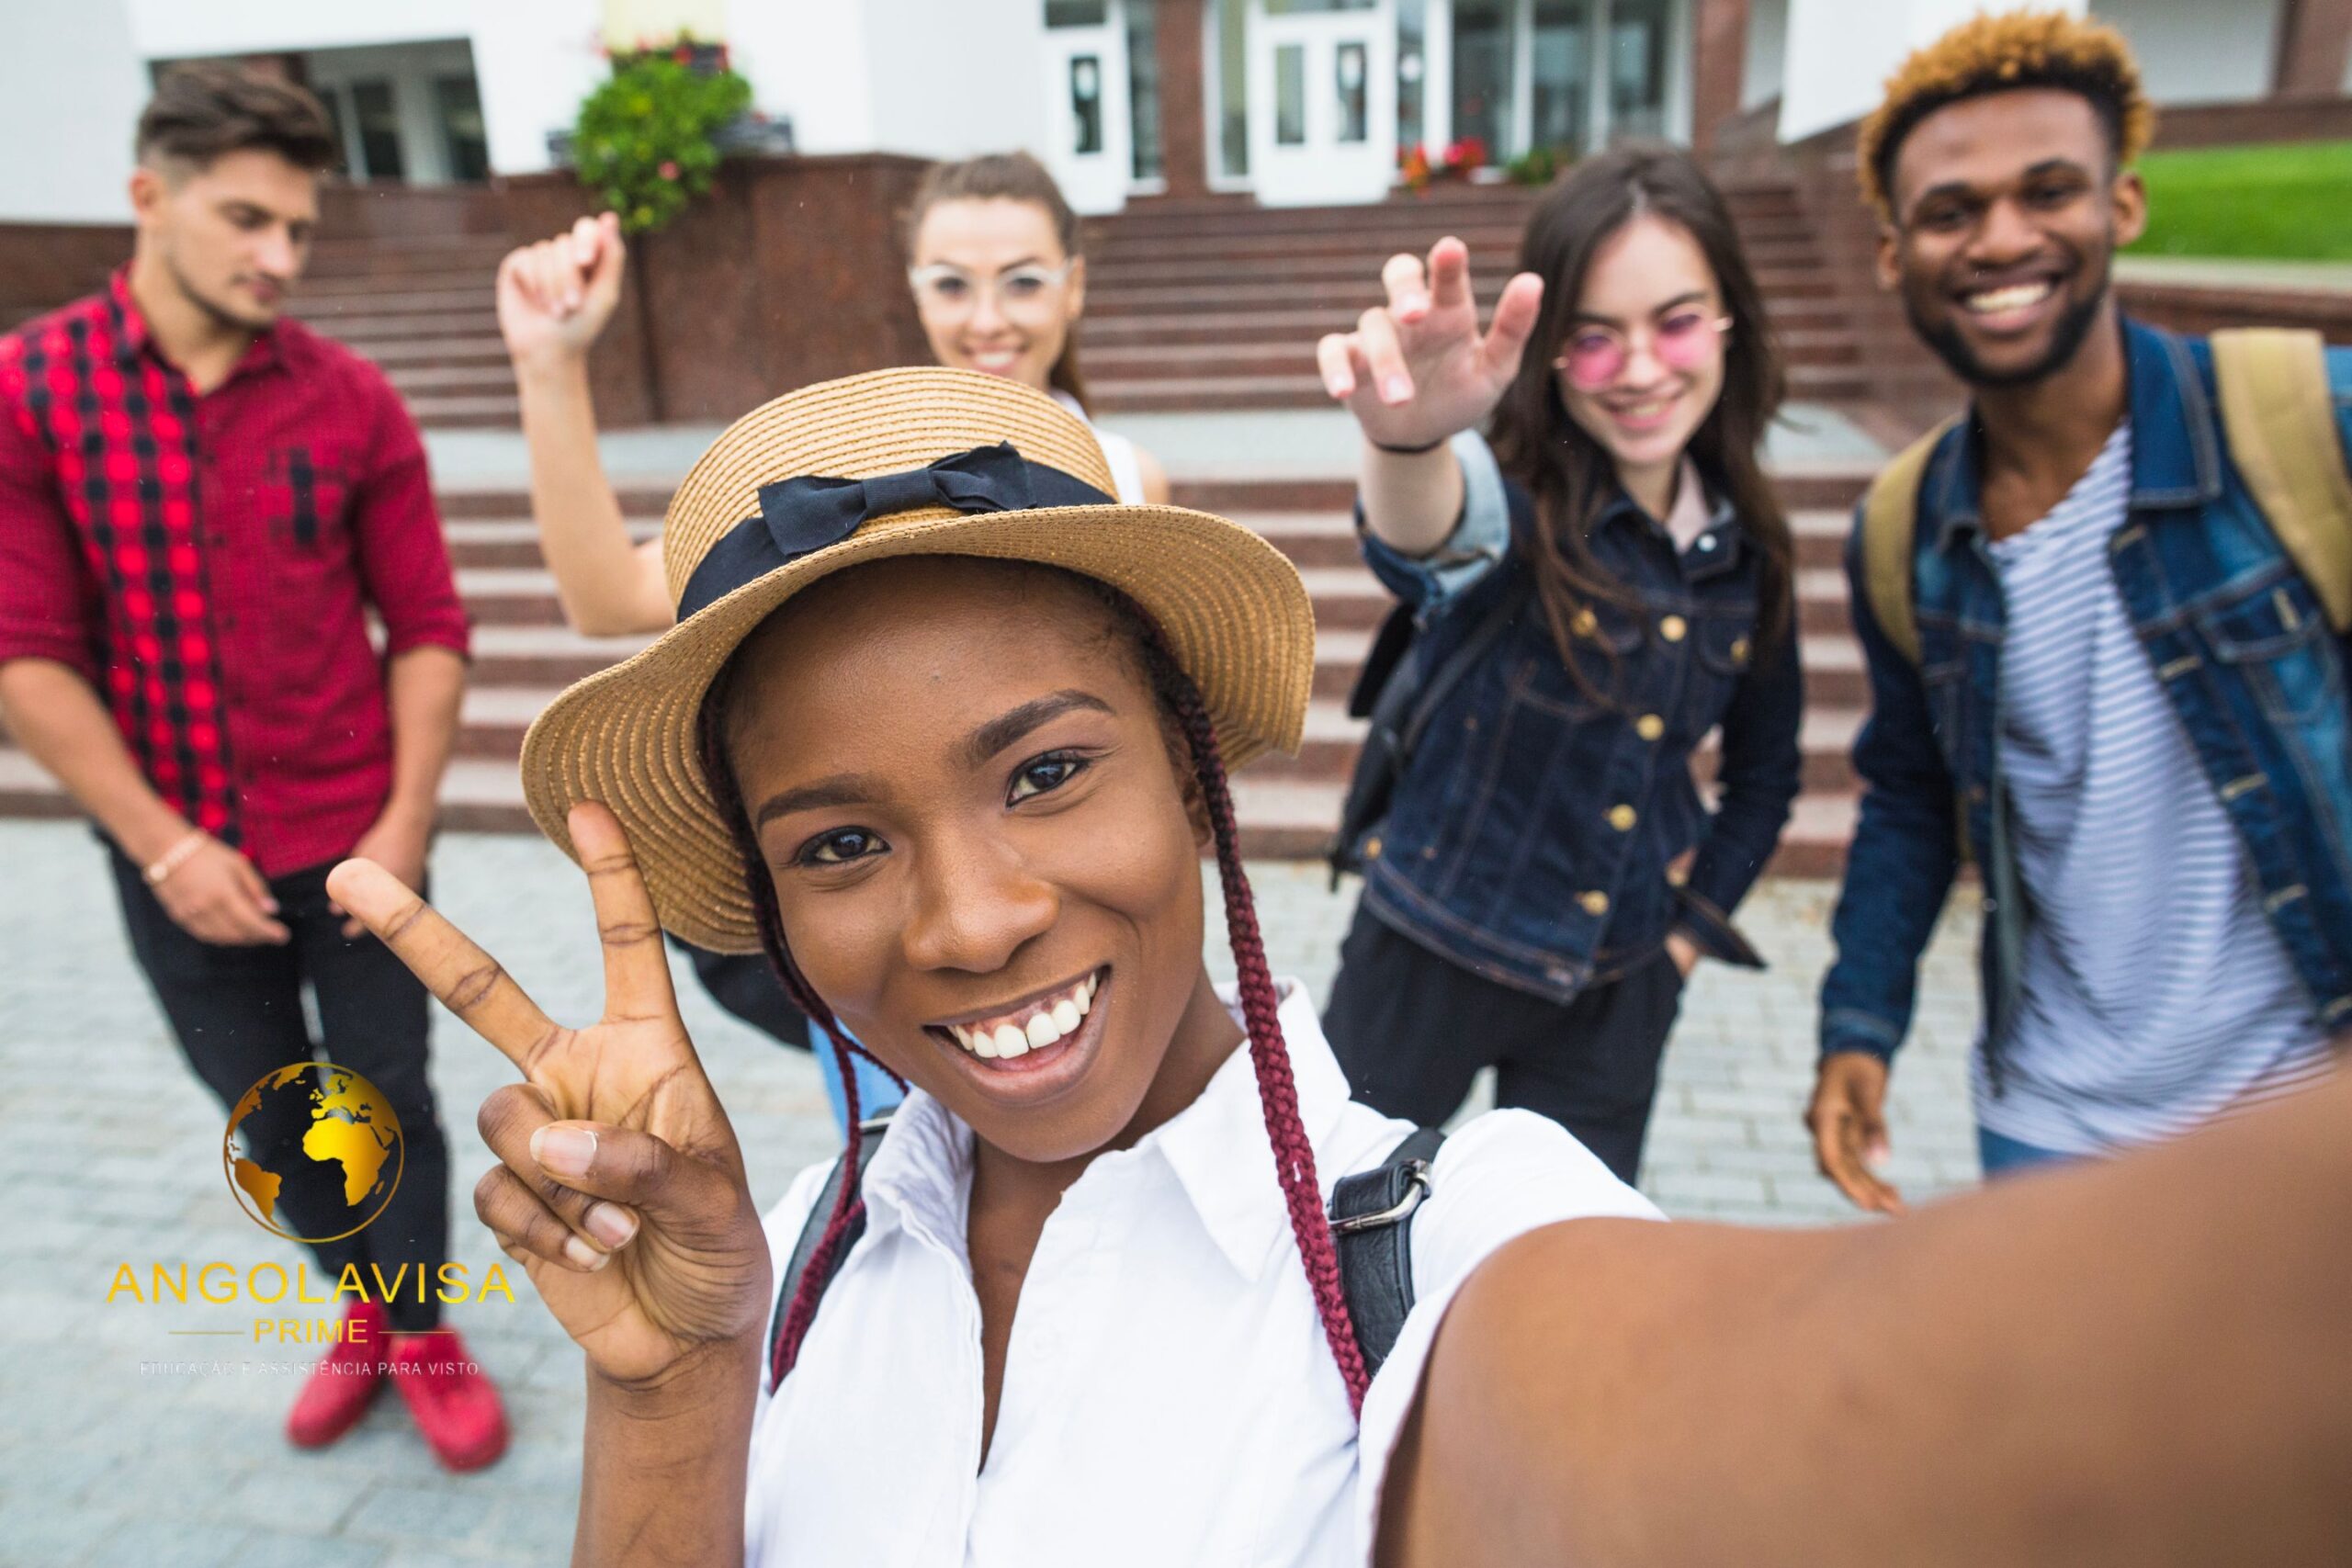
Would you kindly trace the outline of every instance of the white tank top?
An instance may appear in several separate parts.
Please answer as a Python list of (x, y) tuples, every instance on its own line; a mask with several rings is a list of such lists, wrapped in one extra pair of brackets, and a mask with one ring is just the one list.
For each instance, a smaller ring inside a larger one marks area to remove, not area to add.
[(1146, 501), (1140, 468), (1134, 445), (1128, 438), (1095, 427), (1075, 398), (1065, 391), (1057, 389), (1052, 394), (1056, 401), (1088, 423), (1102, 450), (1106, 464), (1114, 480), (1116, 501), (1127, 504), (1143, 504)]

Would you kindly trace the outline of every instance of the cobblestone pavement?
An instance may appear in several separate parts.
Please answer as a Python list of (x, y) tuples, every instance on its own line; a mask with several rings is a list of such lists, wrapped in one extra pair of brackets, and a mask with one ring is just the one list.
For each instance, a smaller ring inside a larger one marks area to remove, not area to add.
[[(389, 1395), (344, 1442), (315, 1455), (288, 1450), (278, 1429), (309, 1352), (251, 1343), (252, 1307), (104, 1301), (117, 1265), (298, 1262), (296, 1251), (258, 1233), (221, 1189), (220, 1111), (186, 1069), (126, 952), (98, 845), (78, 825), (0, 822), (0, 1179), (17, 1197), (0, 1247), (0, 1563), (39, 1568), (204, 1565), (400, 1568), (562, 1562), (576, 1501), (582, 1387), (578, 1358), (515, 1270), (514, 1304), (493, 1300), (454, 1310), (451, 1321), (506, 1394), (515, 1438), (503, 1461), (469, 1478), (441, 1473)], [(1827, 886), (1787, 882), (1760, 887), (1742, 920), (1774, 966), (1761, 976), (1708, 965), (1694, 981), (1668, 1063), (1643, 1185), (1671, 1213), (1777, 1224), (1845, 1219), (1843, 1205), (1814, 1173), (1797, 1119), (1810, 1081), (1812, 994), (1826, 955)], [(553, 1015), (582, 1018), (597, 1006), (596, 948), (578, 874), (537, 839), (449, 836), (434, 869), (444, 910), (503, 959)], [(1895, 1078), (1894, 1176), (1917, 1199), (1976, 1176), (1963, 1086), (1973, 931), (1953, 917), (1930, 956), (1918, 1038)], [(833, 1145), (814, 1066), (727, 1020), (682, 976), (687, 1017), (741, 1137), (756, 1190), (770, 1195)], [(452, 1141), (456, 1253), (476, 1280), (502, 1262), (463, 1196), (490, 1160), (471, 1128), (473, 1109), (510, 1071), (495, 1053), (444, 1017), (436, 1021), (434, 1077)], [(1319, 868), (1268, 863), (1252, 868), (1274, 968), (1325, 988), (1354, 893), (1327, 893)]]

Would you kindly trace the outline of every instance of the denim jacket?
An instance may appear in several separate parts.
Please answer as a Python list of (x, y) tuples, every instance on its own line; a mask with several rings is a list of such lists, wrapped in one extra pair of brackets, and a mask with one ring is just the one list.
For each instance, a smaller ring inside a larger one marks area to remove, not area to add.
[[(2245, 489), (2222, 436), (2208, 344), (2125, 321), (2133, 473), (2127, 519), (2109, 540), (2109, 558), (2121, 599), (2195, 753), (2245, 848), (2270, 919), (2326, 1028), (2340, 1028), (2352, 1013), (2352, 724), (2346, 704), (2346, 648), (2329, 630), (2317, 600)], [(1967, 845), (1981, 863), (1986, 916), (1980, 964), (1992, 1082), (1999, 1089), (1998, 1045), (2015, 1005), (2032, 890), (2021, 887), (1997, 766), (2005, 604), (1980, 513), (1976, 440), (1965, 421), (1944, 437), (1923, 475), (1913, 577), (1921, 656), (1916, 667), (1890, 645), (1870, 608), (1857, 527), (1847, 555), (1853, 614), (1870, 671), (1873, 712), (1855, 743), (1855, 767), (1867, 785), (1833, 930), (1838, 955), (1822, 990), (1821, 1048), (1891, 1055), (1905, 1035), (1914, 1008), (1917, 967)], [(2328, 354), (2339, 434), (2352, 447), (2352, 351)]]
[[(1388, 812), (1365, 845), (1365, 907), (1387, 924), (1475, 973), (1560, 1003), (1653, 955), (1670, 931), (1681, 928), (1702, 950), (1737, 965), (1762, 965), (1728, 918), (1772, 852), (1800, 784), (1802, 684), (1793, 623), (1764, 659), (1755, 659), (1760, 556), (1724, 505), (1690, 551), (1679, 554), (1663, 527), (1621, 493), (1592, 527), (1594, 557), (1638, 597), (1640, 611), (1597, 604), (1583, 634), (1595, 650), (1583, 668), (1605, 686), (1614, 653), (1616, 703), (1596, 702), (1575, 684), (1533, 596), (1435, 712)], [(1532, 530), (1530, 497), (1502, 477), (1484, 440), (1466, 433), (1453, 444), (1466, 478), (1464, 513), (1447, 541), (1429, 558), (1405, 557), (1358, 526), (1371, 570), (1416, 611), (1431, 660), (1475, 629), (1524, 564), (1509, 550), (1514, 525)], [(1690, 752), (1721, 726), (1720, 806), (1710, 815), (1690, 778)], [(1677, 885), (1668, 866), (1695, 847), (1688, 875)]]

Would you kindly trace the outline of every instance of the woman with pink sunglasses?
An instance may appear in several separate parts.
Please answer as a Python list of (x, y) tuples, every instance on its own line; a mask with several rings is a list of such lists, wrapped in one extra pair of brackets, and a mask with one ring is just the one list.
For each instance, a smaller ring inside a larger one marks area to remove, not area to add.
[[(1761, 967), (1729, 917), (1772, 854), (1800, 784), (1802, 700), (1790, 528), (1759, 464), (1758, 446), (1784, 388), (1759, 295), (1722, 197), (1689, 156), (1663, 147), (1628, 147), (1587, 161), (1546, 194), (1527, 225), (1521, 263), (1481, 337), (1462, 242), (1442, 239), (1427, 259), (1398, 254), (1383, 270), (1387, 303), (1317, 345), (1324, 383), (1363, 426), (1359, 534), (1369, 565), (1410, 611), (1416, 633), (1374, 723), (1394, 737), (1393, 789), (1377, 813), (1359, 812), (1339, 853), (1366, 878), (1324, 1023), (1359, 1098), (1388, 1114), (1435, 1125), (1456, 1111), (1478, 1068), (1495, 1066), (1498, 1102), (1552, 1115), (1629, 1182), (1635, 1178), (1662, 1053), (1689, 973), (1702, 957)], [(1712, 810), (1693, 783), (1693, 756), (1718, 728)]]

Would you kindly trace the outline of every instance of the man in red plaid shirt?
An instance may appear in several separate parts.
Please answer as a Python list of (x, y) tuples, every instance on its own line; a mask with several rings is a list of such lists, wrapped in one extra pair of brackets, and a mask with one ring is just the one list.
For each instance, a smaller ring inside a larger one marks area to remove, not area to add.
[[(297, 87), (230, 66), (173, 73), (141, 117), (130, 193), (138, 232), (133, 258), (105, 290), (0, 338), (0, 709), (19, 742), (93, 816), (107, 840), (132, 948), (193, 1066), (226, 1107), (288, 1064), (322, 1058), (354, 1069), (381, 1090), (400, 1120), (405, 1164), (373, 1223), (312, 1249), (331, 1279), (351, 1264), (400, 1284), (346, 1314), (366, 1323), (308, 1382), (289, 1418), (289, 1437), (309, 1447), (340, 1437), (389, 1377), (445, 1464), (466, 1469), (495, 1459), (506, 1438), (498, 1395), (438, 1322), (437, 1269), (447, 1258), (447, 1153), (426, 1076), (428, 998), (402, 964), (327, 900), (324, 872), (345, 855), (367, 855), (422, 890), (438, 790), (458, 723), (469, 638), (415, 426), (379, 370), (278, 313), (305, 261), (317, 212), (317, 175), (335, 161), (334, 133), (317, 100)], [(350, 1224), (335, 1168), (300, 1154), (311, 1107), (300, 1093), (269, 1095), (243, 1123), (249, 1158), (283, 1178), (275, 1219), (288, 1234), (329, 1237)], [(310, 989), (325, 1037), (313, 1040), (301, 1004)], [(371, 607), (386, 633), (380, 654), (368, 636)]]

